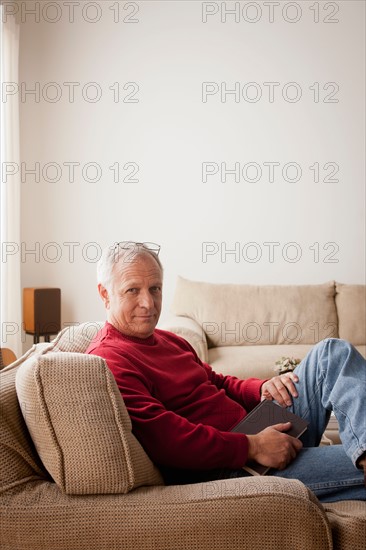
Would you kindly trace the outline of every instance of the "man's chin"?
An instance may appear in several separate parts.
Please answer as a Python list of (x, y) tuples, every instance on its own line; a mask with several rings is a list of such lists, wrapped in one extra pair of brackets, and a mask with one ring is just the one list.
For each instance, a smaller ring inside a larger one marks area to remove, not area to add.
[(152, 335), (156, 326), (157, 322), (155, 318), (154, 319), (148, 318), (150, 319), (141, 319), (137, 320), (132, 324), (130, 325), (131, 335), (140, 338), (147, 338)]
[(111, 319), (109, 321), (118, 331), (125, 335), (138, 338), (145, 339), (152, 335), (157, 324), (158, 318), (154, 316), (153, 318), (149, 317), (144, 319), (134, 319), (134, 321), (127, 324), (122, 324)]

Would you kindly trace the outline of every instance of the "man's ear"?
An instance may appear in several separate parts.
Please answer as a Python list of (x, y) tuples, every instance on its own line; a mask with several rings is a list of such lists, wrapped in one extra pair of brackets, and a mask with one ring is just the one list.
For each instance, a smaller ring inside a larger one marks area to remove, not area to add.
[(102, 285), (99, 282), (98, 287), (98, 291), (102, 299), (106, 309), (109, 309), (109, 297), (107, 289)]

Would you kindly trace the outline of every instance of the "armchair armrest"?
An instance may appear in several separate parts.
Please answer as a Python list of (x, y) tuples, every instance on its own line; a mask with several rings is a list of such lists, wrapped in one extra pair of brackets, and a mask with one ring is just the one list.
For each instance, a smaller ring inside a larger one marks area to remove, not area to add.
[(208, 349), (206, 337), (202, 327), (195, 321), (189, 317), (179, 316), (173, 316), (166, 321), (160, 328), (174, 333), (182, 337), (189, 342), (196, 352), (198, 356), (202, 361), (207, 362), (208, 360)]

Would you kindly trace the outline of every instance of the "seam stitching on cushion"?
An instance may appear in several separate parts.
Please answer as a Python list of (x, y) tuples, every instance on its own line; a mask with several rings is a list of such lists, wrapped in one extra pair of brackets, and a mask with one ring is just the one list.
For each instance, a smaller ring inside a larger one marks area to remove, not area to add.
[[(36, 386), (37, 392), (42, 410), (44, 414), (45, 420), (47, 424), (52, 435), (52, 437), (56, 445), (57, 452), (59, 456), (60, 461), (61, 479), (61, 486), (65, 492), (66, 490), (66, 481), (64, 459), (62, 449), (59, 443), (54, 429), (50, 418), (50, 414), (45, 400), (44, 393), (44, 389), (40, 370), (41, 368), (41, 364), (43, 361), (43, 356), (39, 357), (39, 358), (34, 371), (35, 378), (38, 383)], [(46, 360), (47, 363), (47, 357)]]
[(108, 390), (108, 397), (112, 406), (114, 414), (114, 418), (118, 431), (122, 445), (124, 450), (126, 463), (128, 474), (128, 490), (132, 490), (134, 486), (135, 482), (134, 470), (132, 466), (132, 460), (128, 443), (126, 440), (126, 436), (124, 436), (123, 431), (121, 424), (121, 420), (119, 417), (118, 407), (115, 401), (115, 398), (111, 384), (111, 381), (107, 371), (108, 368), (105, 360), (103, 358), (102, 360), (104, 364), (103, 374), (106, 382), (106, 386)]

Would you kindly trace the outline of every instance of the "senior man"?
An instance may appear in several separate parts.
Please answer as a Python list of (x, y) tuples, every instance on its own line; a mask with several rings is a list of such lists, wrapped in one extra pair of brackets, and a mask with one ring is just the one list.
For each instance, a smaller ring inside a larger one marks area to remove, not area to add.
[[(215, 373), (209, 365), (201, 361), (187, 341), (173, 333), (156, 329), (162, 306), (163, 269), (158, 256), (160, 247), (151, 243), (122, 242), (106, 249), (98, 265), (98, 290), (107, 311), (107, 322), (86, 351), (104, 358), (115, 378), (131, 418), (134, 433), (150, 457), (160, 468), (167, 483), (186, 483), (248, 475), (242, 468), (249, 459), (272, 468), (272, 475), (302, 480), (323, 502), (350, 499), (366, 500), (364, 473), (366, 466), (366, 361), (349, 343), (336, 339), (326, 339), (315, 346), (295, 371), (265, 381), (253, 378), (243, 380)], [(301, 441), (286, 434), (290, 424), (277, 424), (255, 435), (247, 435), (231, 432), (232, 428), (263, 399), (271, 399), (307, 420), (310, 426)], [(339, 422), (342, 445), (318, 447), (332, 409)]]

